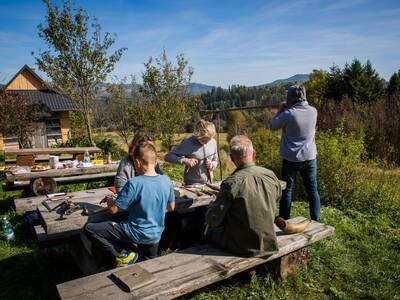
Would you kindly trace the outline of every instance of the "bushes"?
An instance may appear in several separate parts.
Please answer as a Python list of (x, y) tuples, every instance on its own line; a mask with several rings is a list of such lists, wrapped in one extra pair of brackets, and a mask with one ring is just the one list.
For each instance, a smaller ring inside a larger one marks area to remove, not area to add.
[(264, 167), (274, 171), (279, 178), (281, 171), (281, 163), (279, 154), (280, 138), (280, 133), (276, 132), (272, 132), (266, 129), (260, 129), (248, 135), (251, 140), (252, 140), (254, 149), (256, 150), (256, 160), (257, 164)]
[[(344, 132), (343, 128), (339, 128), (334, 131), (319, 132), (316, 137), (318, 156), (318, 182), (322, 205), (331, 205), (343, 209), (355, 209), (367, 213), (384, 213), (394, 218), (398, 217), (400, 209), (400, 174), (393, 174), (397, 171), (382, 171), (371, 163), (366, 165), (362, 160), (365, 149), (362, 135), (358, 137)], [(257, 164), (273, 170), (280, 178), (281, 163), (279, 152), (280, 134), (272, 132), (266, 129), (261, 129), (249, 135), (257, 152)], [(294, 199), (308, 199), (299, 176), (298, 178)]]
[(340, 206), (353, 195), (354, 189), (359, 183), (359, 174), (358, 167), (361, 160), (361, 156), (364, 152), (364, 146), (362, 138), (356, 138), (356, 137), (345, 133), (340, 128), (333, 132), (322, 132), (318, 134), (316, 138), (318, 155), (318, 181), (320, 194), (322, 203)]

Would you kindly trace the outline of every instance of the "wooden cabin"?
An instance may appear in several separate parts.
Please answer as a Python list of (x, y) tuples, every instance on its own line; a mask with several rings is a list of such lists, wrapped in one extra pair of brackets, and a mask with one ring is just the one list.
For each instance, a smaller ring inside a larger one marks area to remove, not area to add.
[[(32, 124), (34, 131), (31, 138), (31, 143), (33, 148), (46, 148), (58, 143), (65, 142), (68, 140), (68, 132), (70, 129), (70, 111), (76, 110), (76, 104), (67, 97), (56, 92), (50, 89), (44, 81), (33, 70), (25, 64), (21, 69), (2, 89), (16, 93), (27, 100), (27, 104), (39, 104), (43, 111), (43, 116), (39, 121)], [(16, 136), (10, 136), (2, 137), (0, 134), (0, 150), (19, 147)]]

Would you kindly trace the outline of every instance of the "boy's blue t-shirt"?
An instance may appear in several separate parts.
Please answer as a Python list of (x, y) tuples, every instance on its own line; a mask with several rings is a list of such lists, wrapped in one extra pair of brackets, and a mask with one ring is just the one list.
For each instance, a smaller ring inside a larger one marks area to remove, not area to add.
[(140, 244), (149, 244), (158, 243), (164, 228), (165, 215), (167, 204), (175, 201), (173, 185), (168, 176), (163, 175), (151, 176), (137, 176), (127, 182), (119, 193), (117, 198), (113, 203), (118, 207), (129, 212), (129, 218), (121, 223), (124, 231), (132, 240)]

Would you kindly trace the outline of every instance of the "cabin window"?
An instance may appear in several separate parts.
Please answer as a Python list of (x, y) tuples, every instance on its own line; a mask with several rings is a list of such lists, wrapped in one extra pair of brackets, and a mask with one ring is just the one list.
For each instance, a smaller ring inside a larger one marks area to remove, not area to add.
[(53, 146), (62, 142), (61, 133), (61, 129), (60, 122), (59, 118), (49, 118), (51, 119), (46, 119), (46, 123), (47, 139), (48, 146)]

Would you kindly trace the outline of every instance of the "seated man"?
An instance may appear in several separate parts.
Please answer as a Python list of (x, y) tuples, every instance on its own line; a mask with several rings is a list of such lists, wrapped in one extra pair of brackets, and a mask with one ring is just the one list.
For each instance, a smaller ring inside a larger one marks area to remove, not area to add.
[[(126, 210), (129, 214), (128, 220), (118, 223), (110, 221), (98, 223), (90, 223), (85, 226), (85, 231), (92, 241), (102, 249), (112, 254), (116, 259), (116, 267), (130, 265), (136, 262), (139, 252), (143, 255), (143, 259), (148, 259), (156, 257), (158, 253), (158, 244), (164, 229), (165, 214), (166, 210), (171, 211), (175, 208), (173, 185), (168, 176), (156, 174), (155, 168), (157, 161), (156, 148), (150, 143), (145, 143), (135, 148), (134, 158), (135, 168), (140, 175), (128, 181), (120, 192), (115, 200), (111, 198), (106, 198), (107, 204), (112, 214), (114, 214), (121, 210)], [(135, 251), (129, 250), (136, 247)]]
[(237, 168), (227, 179), (222, 182), (220, 192), (216, 200), (211, 205), (206, 215), (206, 219), (208, 226), (206, 237), (209, 241), (232, 253), (245, 256), (264, 256), (272, 254), (278, 251), (277, 241), (274, 226), (274, 219), (276, 203), (280, 199), (281, 193), (281, 186), (275, 174), (270, 170), (254, 165), (255, 153), (252, 143), (246, 136), (235, 136), (230, 142), (230, 157)]

